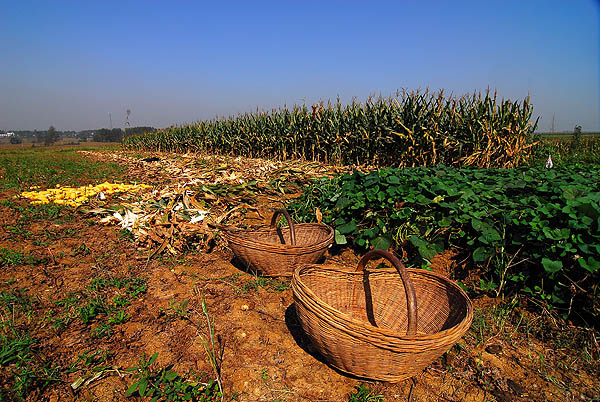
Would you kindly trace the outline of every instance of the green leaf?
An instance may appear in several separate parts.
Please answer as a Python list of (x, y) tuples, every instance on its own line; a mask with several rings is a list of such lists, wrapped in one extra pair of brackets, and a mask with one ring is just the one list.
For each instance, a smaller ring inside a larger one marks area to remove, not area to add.
[(126, 396), (129, 396), (133, 394), (137, 389), (138, 388), (139, 382), (133, 382), (129, 387), (126, 392)]
[(173, 381), (176, 377), (177, 378), (179, 374), (176, 372), (171, 370), (166, 374), (165, 378), (169, 381)]
[(391, 175), (386, 178), (387, 183), (392, 184), (400, 184), (400, 180), (397, 176), (393, 175)]
[(584, 191), (576, 187), (565, 187), (563, 191), (563, 197), (567, 200), (573, 200), (583, 195), (584, 195)]
[(158, 352), (157, 352), (153, 354), (150, 359), (148, 363), (148, 366), (152, 365), (156, 360), (158, 356)]
[(432, 244), (425, 240), (413, 235), (409, 239), (414, 246), (418, 247), (418, 250), (421, 257), (427, 260), (431, 260), (437, 253), (436, 246)]
[(341, 245), (347, 244), (347, 240), (345, 236), (342, 234), (336, 229), (335, 232), (335, 240), (336, 244)]
[(140, 396), (144, 396), (147, 388), (148, 383), (148, 379), (146, 378), (142, 378), (139, 383), (139, 394)]
[(487, 260), (491, 254), (489, 250), (485, 247), (482, 246), (475, 249), (473, 253), (473, 260), (476, 262), (481, 262)]
[(355, 233), (358, 229), (354, 220), (355, 219), (351, 220), (351, 221), (339, 226), (336, 228), (339, 232), (341, 234), (348, 234)]
[(552, 302), (556, 304), (566, 304), (566, 301), (558, 296), (557, 294), (553, 293), (552, 292), (551, 298)]
[(487, 227), (483, 232), (481, 236), (479, 236), (478, 240), (485, 244), (495, 244), (501, 240), (501, 237), (498, 231), (490, 227)]
[(546, 272), (550, 273), (554, 273), (557, 272), (563, 268), (563, 264), (562, 261), (557, 261), (551, 260), (547, 258), (543, 258), (542, 260), (542, 264)]
[(452, 218), (448, 216), (444, 216), (442, 219), (437, 222), (440, 227), (447, 227), (451, 226), (452, 222)]
[(342, 210), (348, 207), (353, 202), (348, 198), (343, 196), (339, 198), (338, 198), (336, 203), (334, 207), (335, 209), (339, 209)]
[(387, 236), (379, 236), (377, 237), (371, 241), (371, 243), (375, 249), (386, 250), (388, 250), (392, 244), (392, 242), (393, 242), (391, 238)]
[(587, 260), (583, 257), (582, 257), (577, 260), (582, 268), (586, 269), (587, 270), (592, 273), (597, 272), (600, 268), (600, 261), (596, 260), (595, 258), (590, 256)]

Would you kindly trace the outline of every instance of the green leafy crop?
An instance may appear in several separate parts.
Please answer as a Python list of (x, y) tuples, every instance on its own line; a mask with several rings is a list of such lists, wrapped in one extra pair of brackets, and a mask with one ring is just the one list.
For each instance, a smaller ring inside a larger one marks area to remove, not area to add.
[(468, 255), (472, 267), (482, 271), (481, 290), (499, 293), (506, 291), (520, 291), (534, 296), (548, 308), (558, 308), (565, 316), (575, 313), (585, 319), (600, 316), (600, 292), (598, 285), (600, 272), (600, 165), (563, 167), (553, 169), (537, 168), (489, 169), (438, 167), (432, 168), (382, 169), (366, 173), (355, 172), (332, 179), (321, 179), (306, 189), (302, 196), (289, 205), (299, 221), (312, 220), (317, 207), (321, 210), (324, 222), (334, 226), (336, 243), (341, 244), (351, 243), (360, 249), (399, 247), (412, 252), (424, 265), (444, 249), (452, 248)]

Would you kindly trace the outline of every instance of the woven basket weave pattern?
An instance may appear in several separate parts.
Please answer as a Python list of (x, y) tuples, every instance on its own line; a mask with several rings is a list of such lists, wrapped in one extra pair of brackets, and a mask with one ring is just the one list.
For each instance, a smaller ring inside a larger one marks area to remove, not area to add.
[(256, 271), (266, 276), (291, 276), (295, 267), (301, 264), (308, 264), (315, 263), (325, 252), (332, 243), (334, 234), (333, 229), (327, 225), (315, 223), (294, 224), (296, 245), (291, 245), (290, 227), (255, 230), (228, 229), (223, 231), (223, 235), (234, 253), (249, 269)]
[(361, 272), (349, 272), (333, 266), (304, 265), (295, 271), (292, 283), (297, 314), (306, 334), (328, 362), (342, 371), (362, 377), (393, 382), (401, 381), (418, 373), (457, 342), (468, 329), (472, 320), (472, 304), (460, 288), (443, 276), (421, 270), (406, 270), (414, 286), (417, 302), (417, 318), (416, 335), (406, 336), (408, 321), (406, 291), (395, 269), (379, 269), (365, 275)]

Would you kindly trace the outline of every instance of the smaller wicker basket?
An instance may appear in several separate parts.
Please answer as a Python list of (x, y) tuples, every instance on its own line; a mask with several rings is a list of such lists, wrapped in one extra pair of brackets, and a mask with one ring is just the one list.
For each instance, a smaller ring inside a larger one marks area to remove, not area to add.
[[(253, 270), (265, 276), (292, 276), (294, 268), (301, 264), (311, 264), (316, 262), (333, 242), (334, 232), (330, 226), (318, 223), (310, 223), (294, 224), (288, 212), (282, 208), (274, 211), (269, 229), (246, 230), (235, 228), (221, 228), (222, 233), (236, 257), (244, 263), (248, 269)], [(289, 226), (277, 228), (277, 220), (280, 215), (285, 216)]]
[[(470, 327), (473, 316), (472, 304), (465, 292), (453, 282), (441, 275), (420, 269), (406, 269), (399, 259), (386, 251), (371, 250), (359, 261), (357, 270), (353, 272), (335, 266), (317, 265), (305, 265), (295, 269), (292, 285), (297, 314), (302, 327), (312, 343), (331, 365), (344, 372), (361, 377), (392, 382), (398, 382), (417, 374), (459, 340)], [(374, 257), (384, 257), (393, 264), (395, 268), (377, 269), (371, 272), (364, 271), (365, 264)]]

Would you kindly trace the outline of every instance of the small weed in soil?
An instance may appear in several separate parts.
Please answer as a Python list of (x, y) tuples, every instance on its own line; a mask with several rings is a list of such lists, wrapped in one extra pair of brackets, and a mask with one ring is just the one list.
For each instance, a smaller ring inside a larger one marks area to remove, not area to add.
[(59, 332), (65, 329), (78, 318), (85, 325), (95, 325), (91, 329), (91, 335), (96, 338), (110, 337), (114, 326), (125, 323), (130, 317), (122, 308), (128, 305), (147, 290), (146, 279), (138, 277), (117, 277), (111, 278), (104, 276), (97, 276), (89, 281), (88, 285), (84, 290), (69, 294), (64, 298), (53, 302), (58, 311), (51, 309), (47, 312), (46, 317), (51, 323), (52, 328)]
[(30, 265), (37, 265), (45, 263), (49, 260), (45, 257), (37, 257), (31, 254), (26, 254), (21, 251), (12, 250), (7, 248), (0, 248), (0, 266), (7, 266)]
[(374, 393), (367, 387), (363, 385), (359, 385), (355, 387), (357, 392), (352, 392), (349, 396), (348, 402), (384, 402), (383, 396)]
[(24, 256), (22, 251), (16, 251), (6, 248), (0, 248), (0, 266), (10, 266), (19, 265), (23, 264)]
[(250, 291), (256, 291), (260, 288), (275, 291), (285, 291), (290, 287), (290, 283), (282, 281), (276, 278), (272, 278), (257, 276), (256, 275), (253, 279), (243, 284), (239, 289), (239, 293), (246, 293)]
[(197, 380), (189, 380), (176, 372), (168, 368), (157, 369), (152, 367), (158, 358), (158, 351), (148, 359), (144, 353), (137, 365), (126, 371), (134, 373), (133, 376), (136, 380), (129, 387), (126, 392), (126, 396), (137, 395), (144, 397), (152, 397), (152, 401), (162, 400), (179, 401), (195, 400), (208, 402), (221, 400), (221, 394), (215, 382), (211, 380), (208, 383), (204, 384)]
[(8, 225), (6, 226), (6, 230), (10, 235), (9, 240), (12, 241), (16, 241), (18, 237), (19, 238), (24, 239), (28, 239), (32, 236), (32, 232), (30, 231), (26, 228), (25, 227), (22, 222), (18, 222), (17, 224), (13, 225)]
[(119, 239), (127, 240), (128, 241), (133, 243), (135, 240), (135, 238), (133, 232), (129, 230), (125, 229), (121, 229), (119, 232)]
[(93, 351), (91, 350), (85, 351), (79, 354), (76, 359), (65, 371), (67, 373), (80, 373), (76, 381), (71, 384), (71, 388), (76, 391), (83, 386), (87, 385), (93, 381), (99, 379), (105, 375), (112, 372), (116, 372), (120, 375), (120, 372), (109, 364), (109, 360), (112, 355), (111, 351), (100, 349)]
[(0, 400), (23, 400), (30, 390), (35, 388), (42, 390), (59, 380), (59, 367), (45, 361), (38, 354), (37, 348), (38, 340), (29, 333), (27, 329), (23, 329), (34, 313), (34, 300), (27, 295), (25, 289), (17, 289), (10, 291), (0, 291), (0, 309), (3, 318), (0, 324), (0, 372)]

